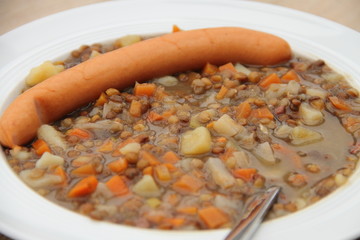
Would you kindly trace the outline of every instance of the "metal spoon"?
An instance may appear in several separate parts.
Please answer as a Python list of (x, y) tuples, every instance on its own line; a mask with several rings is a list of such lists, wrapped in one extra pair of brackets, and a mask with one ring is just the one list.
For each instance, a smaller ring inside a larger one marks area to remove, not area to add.
[(280, 187), (275, 186), (267, 189), (265, 192), (255, 195), (251, 201), (247, 205), (245, 215), (239, 223), (240, 224), (236, 225), (226, 237), (225, 240), (246, 240), (251, 239), (266, 215), (266, 214), (276, 200), (277, 196), (280, 191)]

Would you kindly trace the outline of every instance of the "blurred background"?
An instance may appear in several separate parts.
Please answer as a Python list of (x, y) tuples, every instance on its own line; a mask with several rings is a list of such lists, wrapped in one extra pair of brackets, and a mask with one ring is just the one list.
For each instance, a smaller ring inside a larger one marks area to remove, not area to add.
[[(0, 35), (1, 35), (19, 26), (32, 21), (55, 13), (61, 11), (90, 4), (108, 1), (110, 0), (29, 0), (0, 0)], [(273, 4), (306, 12), (332, 20), (360, 32), (360, 0), (347, 0), (343, 1), (333, 0), (303, 0), (299, 1), (289, 0), (251, 0), (254, 1)]]

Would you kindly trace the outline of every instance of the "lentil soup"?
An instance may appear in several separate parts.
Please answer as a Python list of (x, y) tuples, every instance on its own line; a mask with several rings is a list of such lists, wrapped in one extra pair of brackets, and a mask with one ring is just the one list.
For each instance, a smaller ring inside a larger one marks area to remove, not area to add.
[[(282, 193), (267, 218), (276, 218), (299, 210), (323, 198), (345, 183), (355, 168), (358, 160), (360, 119), (360, 103), (357, 90), (350, 86), (342, 76), (332, 70), (321, 60), (313, 61), (296, 55), (292, 60), (278, 66), (246, 66), (236, 63), (216, 66), (209, 63), (201, 70), (184, 72), (151, 80), (122, 91), (111, 88), (101, 94), (97, 100), (52, 124), (40, 126), (37, 137), (30, 145), (5, 150), (10, 165), (25, 183), (49, 200), (94, 219), (146, 228), (171, 229), (208, 229), (233, 227), (241, 217), (244, 203), (248, 197), (273, 185), (282, 186)], [(127, 36), (110, 45), (97, 44), (81, 47), (73, 52), (69, 58), (60, 62), (46, 62), (31, 72), (27, 80), (29, 88), (41, 81), (35, 71), (52, 68), (55, 73), (71, 67), (98, 55), (141, 40), (141, 36)]]

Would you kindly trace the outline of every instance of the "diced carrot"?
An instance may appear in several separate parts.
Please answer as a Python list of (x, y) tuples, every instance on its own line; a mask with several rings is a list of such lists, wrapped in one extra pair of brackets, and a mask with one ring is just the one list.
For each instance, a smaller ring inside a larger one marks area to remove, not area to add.
[(223, 65), (219, 67), (219, 71), (225, 71), (225, 70), (235, 73), (237, 73), (237, 71), (234, 66), (231, 62), (228, 63)]
[(54, 173), (56, 175), (61, 177), (62, 181), (60, 184), (60, 185), (65, 186), (67, 185), (67, 175), (63, 167), (61, 166), (59, 166), (55, 168)]
[(237, 119), (245, 118), (245, 119), (249, 117), (251, 113), (252, 110), (251, 107), (250, 103), (247, 101), (243, 101), (245, 102), (240, 103), (238, 107), (236, 107), (236, 115)]
[(299, 169), (303, 168), (303, 164), (300, 156), (293, 150), (281, 144), (277, 144), (276, 142), (276, 144), (272, 144), (272, 146), (273, 150), (283, 155), (284, 155), (285, 158), (283, 159), (289, 159), (294, 163), (295, 167)]
[(336, 107), (338, 109), (346, 111), (350, 111), (351, 109), (351, 108), (344, 100), (337, 98), (339, 97), (333, 96), (332, 96), (328, 97), (328, 98), (335, 108)]
[(193, 215), (197, 214), (198, 209), (196, 209), (198, 208), (193, 206), (189, 206), (187, 207), (182, 207), (177, 209), (176, 211), (179, 213), (187, 214), (189, 215)]
[(119, 196), (125, 195), (129, 193), (129, 189), (127, 185), (121, 177), (117, 175), (115, 175), (106, 182), (106, 185), (109, 189), (114, 195)]
[(292, 80), (294, 80), (298, 82), (300, 82), (300, 79), (296, 72), (292, 69), (290, 70), (281, 77), (281, 80), (284, 82), (288, 82)]
[(120, 151), (119, 149), (115, 149), (111, 154), (112, 157), (119, 157), (123, 155)]
[(259, 86), (263, 88), (267, 88), (268, 87), (272, 84), (276, 84), (281, 83), (281, 80), (276, 73), (273, 73), (267, 76), (258, 83)]
[(186, 175), (181, 176), (172, 186), (174, 189), (180, 191), (180, 192), (193, 193), (197, 192), (198, 190), (204, 186), (204, 182), (201, 180), (197, 178), (190, 175), (184, 174)]
[(166, 218), (162, 220), (163, 224), (166, 223), (164, 224), (169, 224), (174, 228), (179, 227), (185, 223), (185, 219), (183, 218), (176, 217), (174, 218)]
[(91, 135), (88, 131), (82, 129), (76, 128), (75, 128), (68, 130), (66, 133), (66, 135), (71, 136), (75, 136), (81, 139), (88, 139), (92, 136)]
[(180, 159), (180, 158), (175, 152), (171, 151), (167, 151), (162, 157), (162, 159), (166, 162), (171, 163), (175, 163), (179, 161)]
[(32, 146), (34, 149), (37, 155), (41, 156), (43, 153), (48, 152), (50, 153), (51, 152), (50, 148), (47, 143), (43, 140), (41, 139), (39, 139), (35, 141), (32, 145)]
[(165, 163), (161, 164), (165, 166), (166, 168), (167, 166), (167, 169), (171, 172), (173, 172), (177, 170), (177, 168), (173, 165), (175, 164), (169, 163)]
[(213, 128), (215, 122), (213, 121), (212, 121), (205, 126), (208, 128)]
[(219, 111), (222, 113), (226, 113), (230, 111), (230, 107), (229, 106), (226, 106), (222, 107)]
[(108, 140), (104, 142), (97, 150), (100, 152), (101, 152), (105, 153), (110, 152), (114, 150), (114, 142), (112, 140)]
[(71, 171), (71, 174), (77, 176), (83, 176), (96, 175), (97, 173), (95, 165), (93, 163), (90, 163), (83, 165)]
[(151, 166), (149, 166), (143, 169), (143, 175), (152, 175), (153, 173), (153, 167)]
[(233, 172), (234, 177), (243, 179), (244, 181), (248, 182), (252, 180), (254, 176), (257, 172), (257, 169), (253, 168), (238, 168), (240, 169), (235, 169)]
[(128, 165), (128, 162), (123, 158), (119, 158), (119, 159), (109, 163), (107, 166), (111, 171), (116, 173), (120, 173), (127, 169)]
[(234, 152), (235, 152), (234, 148), (226, 148), (225, 152), (219, 155), (219, 158), (223, 161), (225, 161), (231, 157), (232, 157)]
[(140, 157), (140, 159), (144, 159), (148, 161), (151, 166), (154, 166), (160, 164), (160, 163), (159, 159), (149, 152), (147, 151), (141, 151), (139, 155)]
[(102, 106), (108, 101), (107, 96), (103, 91), (97, 100), (96, 99), (95, 106)]
[(140, 117), (142, 114), (142, 106), (141, 102), (136, 100), (132, 100), (131, 104), (130, 105), (129, 112), (131, 116), (136, 117)]
[(208, 206), (210, 207), (203, 208), (198, 211), (199, 216), (200, 218), (205, 224), (208, 228), (213, 229), (221, 226), (229, 222), (229, 218), (224, 212), (217, 208), (213, 206)]
[(156, 90), (156, 85), (152, 83), (145, 83), (139, 84), (141, 83), (136, 83), (134, 89), (134, 95), (137, 96), (153, 96)]
[(225, 143), (228, 141), (225, 137), (218, 137), (217, 139), (216, 137), (216, 142)]
[(168, 168), (163, 164), (162, 164), (155, 166), (155, 172), (158, 179), (162, 181), (167, 181), (171, 180), (171, 175)]
[(73, 198), (80, 197), (88, 195), (92, 193), (96, 190), (98, 182), (98, 181), (95, 176), (88, 176), (80, 181), (68, 192), (68, 196), (69, 198)]
[(153, 111), (150, 111), (148, 115), (147, 119), (151, 122), (159, 121), (163, 119), (163, 116)]
[(177, 110), (172, 108), (168, 110), (167, 110), (162, 113), (162, 117), (166, 119), (173, 115), (174, 115), (174, 114), (176, 111)]
[(217, 73), (219, 69), (218, 68), (218, 67), (212, 64), (208, 63), (207, 62), (202, 71), (203, 76), (204, 75), (213, 75)]
[(174, 206), (179, 202), (180, 198), (178, 194), (174, 193), (170, 194), (166, 196), (165, 197), (164, 201), (165, 201), (173, 206)]
[(174, 33), (177, 32), (182, 31), (178, 26), (174, 24), (172, 28), (172, 32)]
[(261, 107), (263, 108), (253, 109), (252, 110), (250, 116), (254, 118), (260, 119), (261, 118), (267, 118), (272, 120), (274, 117), (274, 116), (270, 110), (266, 107)]
[(217, 100), (220, 100), (224, 98), (226, 94), (229, 90), (228, 88), (223, 85), (222, 85), (220, 89), (220, 90), (215, 97)]
[(146, 213), (148, 214), (144, 213), (146, 214), (144, 215), (147, 220), (152, 223), (159, 225), (161, 222), (165, 217), (163, 214), (155, 213), (156, 214)]

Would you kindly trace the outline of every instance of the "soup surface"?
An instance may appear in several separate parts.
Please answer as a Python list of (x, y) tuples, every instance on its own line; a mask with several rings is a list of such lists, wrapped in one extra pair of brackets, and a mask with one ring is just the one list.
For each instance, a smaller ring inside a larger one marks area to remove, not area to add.
[[(344, 78), (332, 70), (321, 60), (314, 61), (299, 57), (295, 57), (290, 61), (279, 66), (268, 67), (239, 65), (230, 63), (222, 66), (215, 66), (209, 63), (201, 70), (181, 73), (152, 80), (121, 92), (116, 89), (108, 89), (94, 102), (50, 125), (43, 125), (38, 132), (38, 136), (31, 145), (5, 150), (10, 165), (23, 181), (43, 196), (56, 203), (94, 219), (147, 228), (172, 229), (214, 229), (234, 226), (242, 216), (246, 198), (273, 185), (282, 186), (280, 197), (270, 213), (269, 218), (279, 217), (301, 209), (321, 199), (346, 182), (357, 164), (359, 148), (358, 141), (360, 125), (358, 92), (348, 84)], [(139, 40), (137, 35), (117, 40), (114, 45), (96, 45), (80, 47), (64, 62), (46, 63), (60, 71), (64, 68), (69, 68), (97, 55)], [(28, 78), (28, 84), (33, 85), (37, 83), (34, 74)]]

